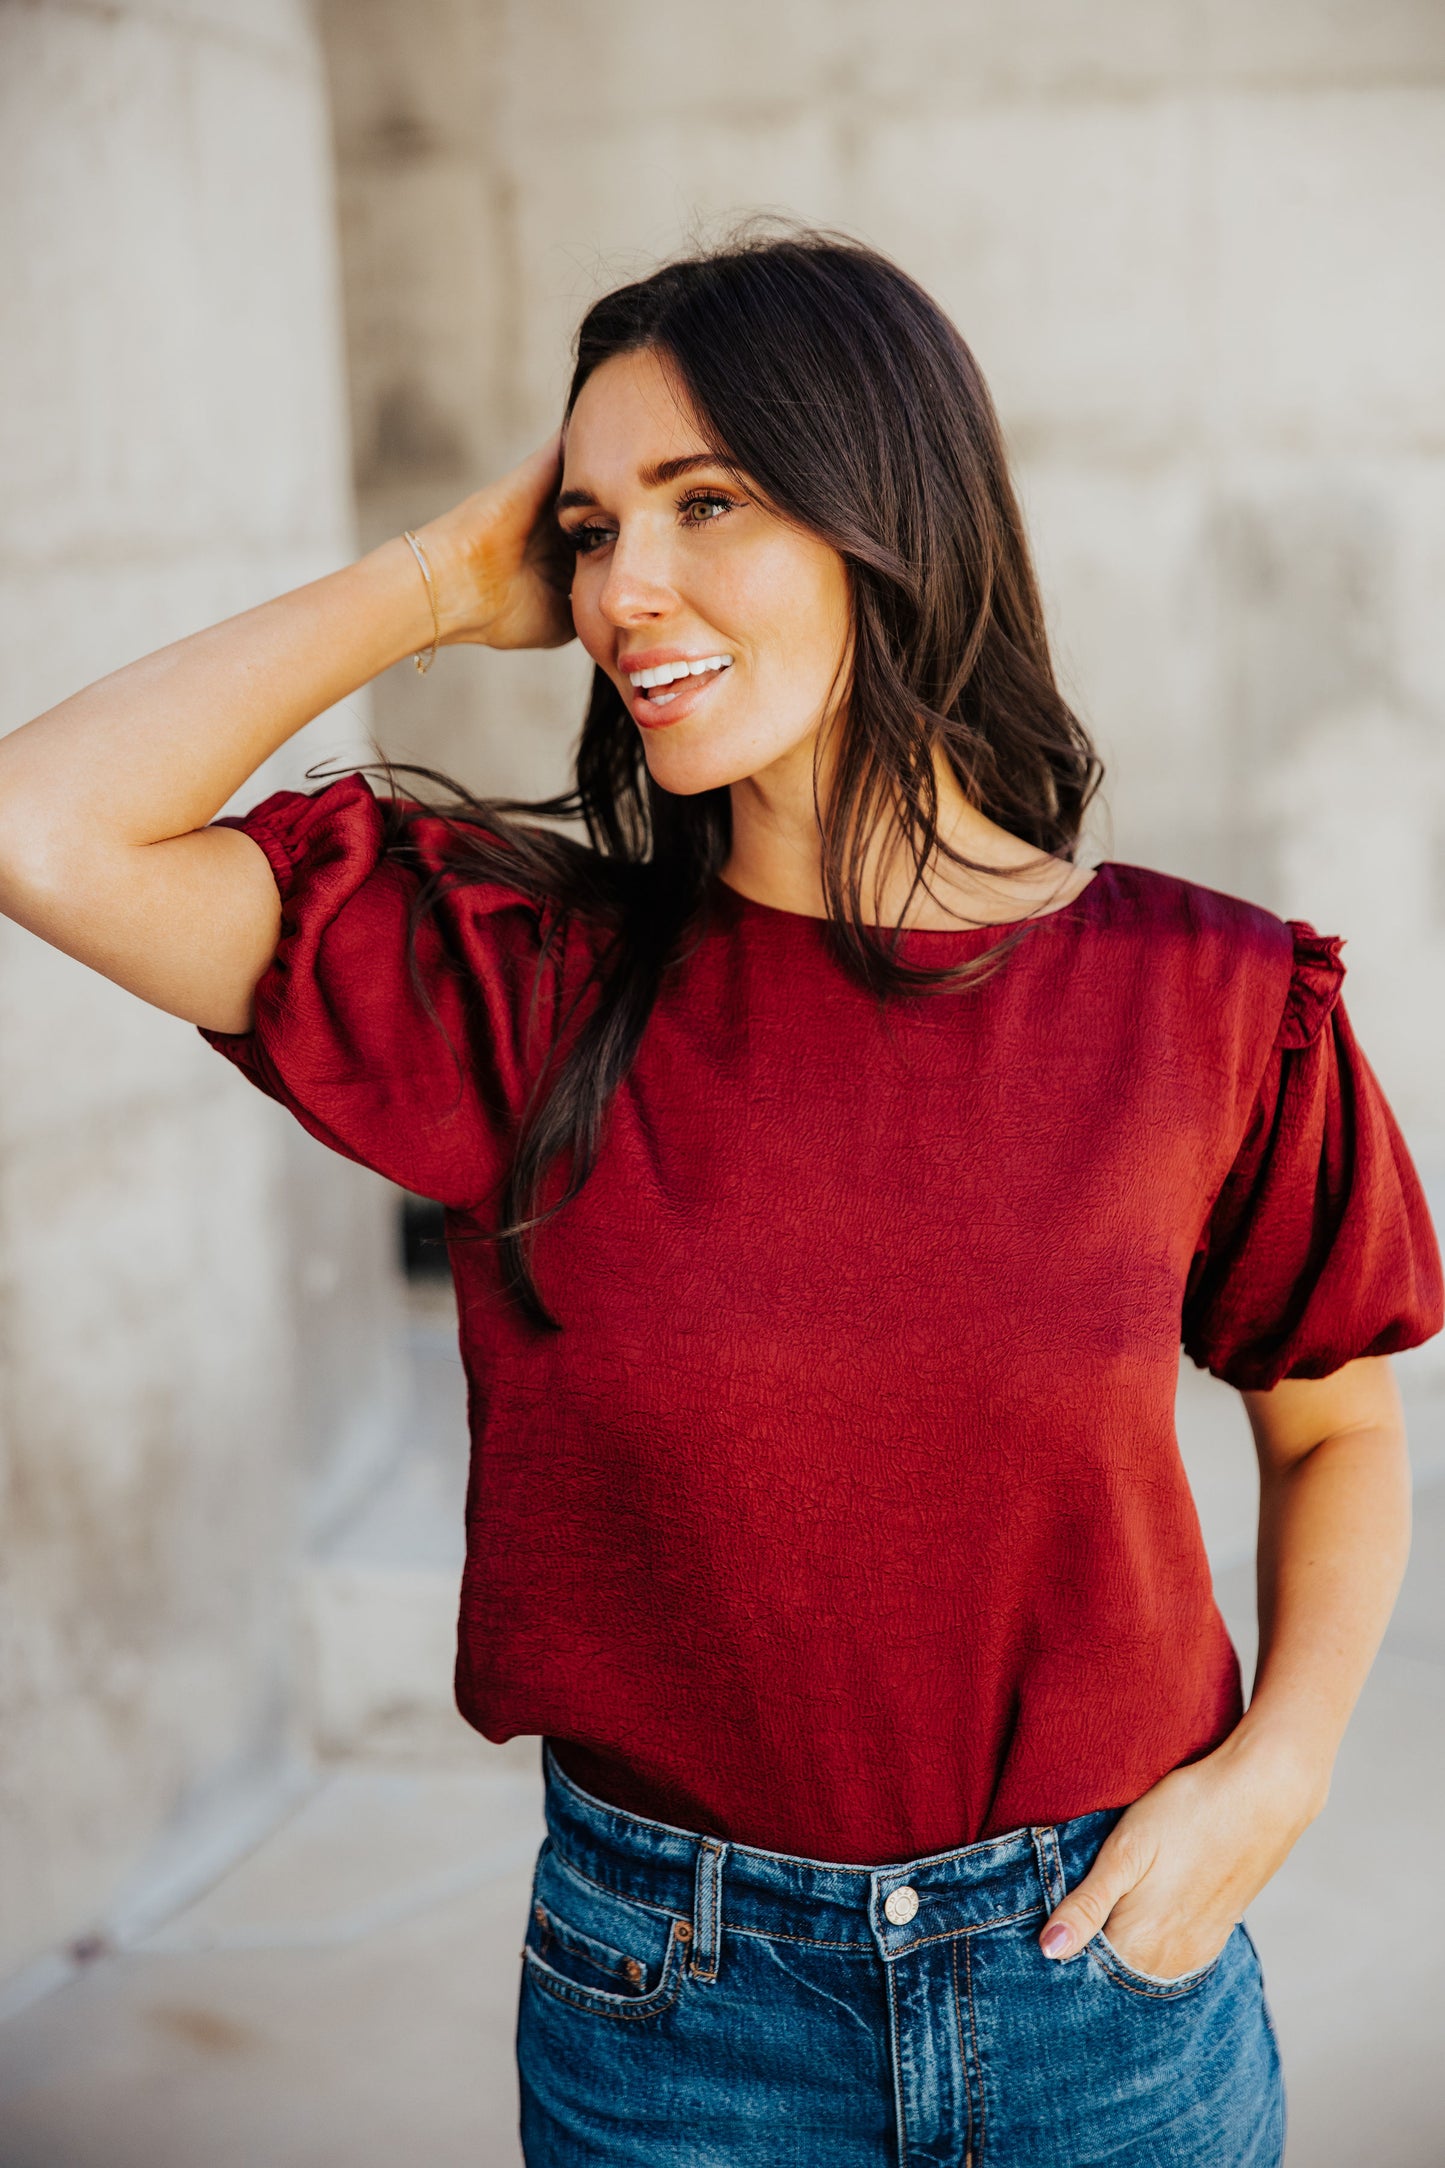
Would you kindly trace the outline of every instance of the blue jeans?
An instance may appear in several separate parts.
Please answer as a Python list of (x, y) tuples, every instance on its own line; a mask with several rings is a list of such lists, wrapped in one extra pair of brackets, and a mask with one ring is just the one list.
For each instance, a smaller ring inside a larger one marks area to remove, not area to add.
[(1279, 2062), (1256, 1953), (1242, 1926), (1210, 1965), (1174, 1981), (1138, 1973), (1100, 1937), (1074, 1961), (1046, 1961), (1036, 1943), (1045, 1914), (1087, 1871), (1118, 1810), (1030, 1829), (893, 1867), (848, 1867), (732, 1845), (607, 1807), (569, 1782), (545, 1747), (547, 1837), (538, 1856), (526, 1935), (517, 2034), (523, 2148), (533, 2168), (1056, 2168), (1276, 2168), (1283, 2154), (1284, 2106)]

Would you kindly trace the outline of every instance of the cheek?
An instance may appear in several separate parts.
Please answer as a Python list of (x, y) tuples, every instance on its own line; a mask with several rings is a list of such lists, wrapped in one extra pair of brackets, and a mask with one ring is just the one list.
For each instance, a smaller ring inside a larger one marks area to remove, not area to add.
[(789, 536), (781, 536), (770, 546), (741, 553), (719, 568), (718, 615), (746, 629), (749, 645), (771, 672), (804, 682), (830, 679), (845, 642), (848, 619), (847, 578), (842, 562), (832, 551)]
[(570, 598), (573, 623), (579, 641), (592, 660), (600, 664), (610, 648), (610, 629), (599, 607), (600, 581), (580, 567), (573, 580)]

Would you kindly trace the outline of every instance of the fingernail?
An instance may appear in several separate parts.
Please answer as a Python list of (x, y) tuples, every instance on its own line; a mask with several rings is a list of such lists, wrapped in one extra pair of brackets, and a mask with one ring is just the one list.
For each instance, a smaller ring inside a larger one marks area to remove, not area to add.
[(1049, 1958), (1058, 1958), (1063, 1956), (1069, 1948), (1072, 1940), (1070, 1929), (1066, 1924), (1060, 1923), (1049, 1927), (1041, 1938), (1040, 1946), (1044, 1955)]

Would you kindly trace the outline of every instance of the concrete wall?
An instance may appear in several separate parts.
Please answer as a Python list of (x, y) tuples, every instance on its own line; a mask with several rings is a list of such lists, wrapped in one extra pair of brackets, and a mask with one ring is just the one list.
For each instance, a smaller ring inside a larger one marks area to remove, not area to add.
[[(161, 1016), (0, 920), (0, 1572), (4, 1576), (0, 1712), (0, 1972), (103, 1919), (127, 1880), (284, 1761), (292, 1734), (292, 1569), (303, 1511), (375, 1444), (366, 1427), (383, 1394), (391, 1292), (387, 1194), (298, 1134), (181, 1024)], [(189, 0), (100, 7), (48, 2), (0, 9), (0, 125), (8, 176), (0, 208), (0, 637), (6, 728), (137, 654), (329, 568), (353, 548), (324, 79), (301, 0)], [(360, 715), (321, 719), (275, 771), (360, 743)]]
[[(1019, 465), (1066, 678), (1109, 757), (1111, 818), (1097, 851), (1180, 871), (1348, 934), (1352, 1010), (1424, 1162), (1445, 1174), (1445, 781), (1441, 757), (1445, 472), (1439, 416), (1445, 321), (1432, 234), (1445, 185), (1445, 11), (1433, 0), (1350, 7), (1333, 0), (1031, 0), (1008, 8), (949, 0), (743, 0), (584, 8), (551, 0), (328, 0), (321, 13), (334, 86), (359, 500), (368, 534), (390, 532), (464, 491), (555, 423), (574, 321), (588, 298), (729, 214), (767, 207), (846, 227), (898, 256), (953, 312), (991, 378)], [(428, 678), (383, 685), (379, 715), (389, 744), (444, 761), (491, 789), (541, 785), (559, 777), (580, 710), (576, 654), (535, 660), (452, 653)]]

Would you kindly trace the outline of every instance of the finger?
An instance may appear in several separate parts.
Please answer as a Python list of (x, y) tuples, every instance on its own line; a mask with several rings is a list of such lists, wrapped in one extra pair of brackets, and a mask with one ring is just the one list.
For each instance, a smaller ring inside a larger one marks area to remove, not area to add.
[(559, 429), (505, 476), (499, 487), (510, 501), (536, 518), (546, 509), (560, 481), (562, 454), (562, 437)]
[(508, 564), (527, 547), (529, 539), (548, 518), (560, 479), (560, 435), (539, 446), (521, 462), (465, 501), (458, 511), (466, 523), (473, 543), (498, 553)]
[(1127, 1841), (1116, 1842), (1112, 1834), (1101, 1849), (1090, 1872), (1051, 1914), (1040, 1936), (1040, 1948), (1045, 1956), (1058, 1961), (1076, 1954), (1101, 1930), (1118, 1901), (1141, 1879), (1141, 1867)]

